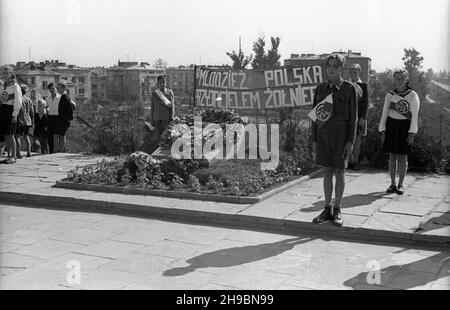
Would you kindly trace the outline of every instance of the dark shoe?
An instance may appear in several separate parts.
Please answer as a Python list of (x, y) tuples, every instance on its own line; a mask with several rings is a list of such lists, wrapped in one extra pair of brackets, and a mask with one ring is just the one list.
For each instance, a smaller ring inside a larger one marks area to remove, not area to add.
[(341, 214), (341, 209), (339, 208), (334, 208), (332, 217), (332, 221), (334, 225), (338, 226), (342, 226), (343, 224), (343, 222)]
[(348, 163), (348, 165), (347, 169), (352, 170), (354, 170), (354, 164), (352, 163)]
[(397, 192), (397, 188), (395, 184), (392, 184), (386, 191), (386, 193), (392, 194), (390, 193), (395, 193)]
[(398, 185), (396, 192), (398, 195), (403, 195), (404, 193), (404, 189), (402, 185)]
[(22, 159), (22, 156), (19, 154), (17, 154), (16, 157), (18, 159)]
[(325, 222), (331, 221), (333, 218), (331, 212), (331, 206), (327, 205), (324, 209), (320, 215), (313, 219), (313, 223), (317, 224), (321, 224)]
[(354, 164), (352, 168), (352, 170), (356, 171), (360, 171), (360, 167), (359, 164)]
[(32, 157), (30, 156), (32, 155), (28, 153), (26, 156), (28, 158)]
[(14, 164), (16, 162), (16, 158), (10, 157), (6, 160), (7, 165), (8, 164)]

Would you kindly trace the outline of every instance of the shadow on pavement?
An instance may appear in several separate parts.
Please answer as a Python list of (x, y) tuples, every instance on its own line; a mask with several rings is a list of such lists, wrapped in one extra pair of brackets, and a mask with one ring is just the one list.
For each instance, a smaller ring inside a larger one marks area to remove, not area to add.
[(230, 267), (253, 262), (275, 256), (294, 248), (294, 246), (306, 243), (315, 240), (315, 238), (301, 238), (297, 237), (271, 243), (267, 243), (256, 245), (223, 249), (207, 253), (188, 259), (185, 263), (189, 263), (189, 266), (175, 268), (168, 270), (163, 273), (164, 276), (180, 276), (201, 268), (215, 267), (222, 268)]
[[(378, 200), (384, 198), (387, 194), (384, 192), (371, 192), (373, 193), (361, 194), (356, 194), (348, 196), (344, 196), (341, 207), (342, 209), (369, 205)], [(300, 209), (300, 212), (314, 212), (323, 210), (326, 201), (322, 200), (321, 201), (317, 201), (312, 204), (312, 206)]]
[(436, 216), (429, 219), (425, 222), (419, 226), (419, 228), (414, 232), (421, 234), (437, 229), (440, 229), (446, 227), (450, 230), (450, 213), (443, 213), (439, 216)]
[[(409, 289), (423, 286), (433, 281), (439, 280), (441, 278), (450, 275), (443, 272), (443, 268), (450, 265), (450, 253), (443, 252), (430, 257), (410, 263), (402, 265), (396, 265), (387, 267), (380, 270), (380, 283), (373, 286), (384, 287), (391, 287), (399, 289)], [(355, 288), (358, 284), (362, 284), (365, 290), (367, 289), (367, 285), (370, 285), (368, 280), (374, 279), (376, 270), (361, 273), (343, 283), (345, 286)], [(442, 264), (440, 271), (436, 274), (424, 272), (418, 273), (426, 267), (431, 264)], [(417, 274), (413, 275), (415, 271)]]

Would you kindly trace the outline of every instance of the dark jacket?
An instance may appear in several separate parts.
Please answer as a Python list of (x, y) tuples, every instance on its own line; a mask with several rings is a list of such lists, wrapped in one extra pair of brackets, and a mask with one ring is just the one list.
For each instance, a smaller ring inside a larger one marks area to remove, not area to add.
[(357, 82), (357, 84), (361, 87), (362, 91), (362, 98), (359, 98), (358, 103), (358, 118), (366, 118), (367, 120), (368, 112), (368, 106), (369, 102), (368, 95), (368, 84), (364, 82)]
[(165, 120), (170, 122), (174, 118), (175, 112), (175, 108), (174, 95), (171, 89), (167, 89), (166, 93), (163, 93), (166, 97), (171, 103), (171, 107), (166, 106), (166, 105), (159, 97), (155, 92), (152, 93), (151, 102), (151, 121), (154, 122), (160, 120)]
[[(327, 81), (317, 86), (314, 93), (313, 108), (320, 102), (326, 98), (329, 94), (333, 93), (333, 111), (332, 116), (328, 122), (331, 123), (346, 123), (348, 131), (346, 142), (354, 143), (356, 137), (358, 109), (357, 98), (357, 93), (355, 87), (351, 82), (343, 81), (339, 89), (332, 85)], [(313, 142), (317, 142), (317, 131), (319, 130), (317, 125), (314, 121), (312, 124), (312, 138)]]
[(58, 112), (59, 116), (63, 118), (64, 120), (69, 121), (73, 120), (73, 108), (70, 97), (65, 93), (61, 95), (61, 98), (59, 103)]
[(35, 113), (34, 118), (34, 126), (35, 124), (34, 135), (37, 137), (42, 136), (46, 136), (48, 132), (48, 118), (47, 114), (43, 114), (41, 118), (39, 117), (39, 113)]

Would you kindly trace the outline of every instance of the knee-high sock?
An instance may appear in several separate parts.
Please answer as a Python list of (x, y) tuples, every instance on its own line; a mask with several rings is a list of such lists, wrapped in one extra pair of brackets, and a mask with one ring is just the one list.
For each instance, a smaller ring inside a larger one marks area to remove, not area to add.
[(345, 170), (343, 169), (336, 169), (335, 172), (336, 179), (335, 194), (335, 208), (340, 208), (344, 192), (345, 186)]
[(324, 189), (325, 201), (326, 205), (330, 205), (331, 204), (333, 188), (333, 180), (334, 168), (332, 168), (327, 167), (324, 171), (324, 176), (323, 183)]
[(391, 184), (396, 184), (396, 180), (397, 162), (397, 155), (392, 153), (390, 153), (389, 156), (389, 169), (391, 180)]
[(399, 185), (403, 185), (404, 180), (407, 172), (407, 168), (408, 164), (407, 159), (407, 155), (398, 155), (399, 176)]

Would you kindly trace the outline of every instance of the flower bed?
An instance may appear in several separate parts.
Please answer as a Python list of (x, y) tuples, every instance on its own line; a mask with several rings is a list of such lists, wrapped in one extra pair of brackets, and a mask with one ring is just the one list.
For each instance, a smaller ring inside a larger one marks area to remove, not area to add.
[[(171, 157), (158, 159), (144, 152), (137, 152), (125, 157), (119, 157), (112, 161), (103, 161), (91, 166), (76, 169), (69, 172), (68, 177), (64, 179), (65, 187), (75, 183), (77, 188), (83, 185), (99, 185), (92, 188), (104, 185), (104, 189), (112, 190), (133, 189), (132, 192), (141, 192), (146, 190), (150, 194), (159, 194), (167, 192), (191, 193), (187, 196), (195, 196), (199, 194), (212, 195), (226, 197), (238, 197), (252, 199), (262, 194), (269, 195), (272, 189), (276, 191), (281, 186), (297, 179), (311, 171), (313, 164), (306, 147), (304, 147), (306, 133), (299, 132), (297, 136), (302, 137), (304, 143), (288, 153), (280, 150), (279, 164), (275, 170), (265, 171), (260, 169), (261, 160), (242, 159), (218, 160), (213, 164), (209, 161), (193, 159), (178, 159)], [(224, 133), (224, 144), (231, 142), (236, 145), (240, 135), (227, 137), (225, 128), (230, 124), (244, 125), (248, 124), (248, 119), (232, 111), (208, 109), (195, 115), (191, 114), (179, 119), (174, 120), (162, 135), (160, 146), (164, 149), (169, 149), (176, 140), (183, 136), (186, 131), (194, 132), (194, 116), (202, 116), (202, 130), (212, 123), (219, 125)], [(189, 143), (203, 145), (215, 135), (205, 130), (206, 134), (201, 135), (201, 141), (197, 141), (195, 136)]]
[[(189, 131), (193, 134), (194, 130), (194, 116), (200, 116), (202, 120), (202, 129), (205, 129), (206, 126), (210, 124), (217, 124), (222, 128), (225, 140), (230, 139), (235, 139), (235, 137), (226, 137), (226, 124), (241, 124), (245, 126), (248, 122), (248, 118), (241, 116), (233, 111), (216, 109), (206, 109), (206, 110), (193, 114), (187, 115), (181, 118), (177, 118), (169, 124), (169, 128), (162, 133), (159, 144), (162, 148), (169, 149), (174, 141), (182, 137), (185, 132)], [(206, 135), (202, 135), (202, 141), (190, 141), (194, 143), (198, 142), (203, 144), (215, 134), (211, 132)]]
[(237, 196), (255, 196), (298, 178), (308, 173), (312, 167), (312, 162), (301, 162), (290, 154), (282, 153), (280, 157), (280, 163), (277, 169), (272, 171), (263, 171), (259, 169), (259, 162), (255, 160), (223, 160), (213, 167), (204, 167), (199, 160), (178, 160), (170, 158), (160, 160), (154, 158), (150, 155), (142, 152), (138, 152), (124, 158), (117, 158), (111, 161), (104, 160), (94, 165), (78, 168), (69, 172), (67, 177), (61, 181), (82, 184), (107, 185), (147, 189), (167, 190), (205, 194), (215, 194)]

